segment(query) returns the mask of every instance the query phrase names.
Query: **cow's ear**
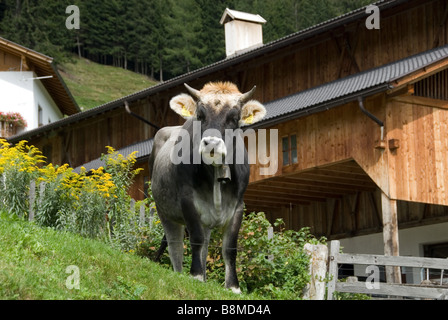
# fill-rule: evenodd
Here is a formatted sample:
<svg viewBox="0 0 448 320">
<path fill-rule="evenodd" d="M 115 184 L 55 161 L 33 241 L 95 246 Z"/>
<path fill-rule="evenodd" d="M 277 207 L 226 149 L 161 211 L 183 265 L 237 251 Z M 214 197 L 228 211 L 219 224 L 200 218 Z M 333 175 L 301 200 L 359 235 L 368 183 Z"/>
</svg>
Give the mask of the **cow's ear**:
<svg viewBox="0 0 448 320">
<path fill-rule="evenodd" d="M 263 119 L 266 114 L 266 110 L 264 106 L 262 104 L 255 100 L 251 100 L 244 104 L 241 110 L 241 116 L 240 123 L 239 121 L 240 126 L 249 125 L 256 123 Z"/>
<path fill-rule="evenodd" d="M 193 117 L 196 111 L 196 104 L 194 100 L 190 95 L 184 94 L 179 94 L 171 99 L 170 104 L 171 109 L 181 116 L 186 119 Z"/>
</svg>

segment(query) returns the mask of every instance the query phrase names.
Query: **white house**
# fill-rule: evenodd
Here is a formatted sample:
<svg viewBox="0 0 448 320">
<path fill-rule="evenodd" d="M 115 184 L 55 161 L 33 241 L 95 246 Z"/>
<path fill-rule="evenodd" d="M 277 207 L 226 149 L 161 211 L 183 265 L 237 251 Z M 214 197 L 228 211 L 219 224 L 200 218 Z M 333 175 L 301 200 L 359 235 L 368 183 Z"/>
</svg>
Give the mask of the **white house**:
<svg viewBox="0 0 448 320">
<path fill-rule="evenodd" d="M 72 115 L 80 111 L 80 110 L 65 84 L 53 64 L 53 59 L 49 57 L 2 38 L 0 39 L 0 137 L 8 137 L 26 130 L 35 129 L 43 125 L 57 121 L 68 115 Z M 5 121 L 5 114 L 19 114 L 27 123 L 26 127 L 14 125 L 12 121 Z"/>
</svg>

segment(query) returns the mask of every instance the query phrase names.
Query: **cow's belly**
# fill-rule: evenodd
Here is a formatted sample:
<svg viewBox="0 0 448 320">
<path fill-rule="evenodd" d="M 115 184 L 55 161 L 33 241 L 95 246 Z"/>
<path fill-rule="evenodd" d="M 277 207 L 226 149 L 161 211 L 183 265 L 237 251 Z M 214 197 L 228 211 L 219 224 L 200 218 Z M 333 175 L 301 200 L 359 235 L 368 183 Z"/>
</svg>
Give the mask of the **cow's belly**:
<svg viewBox="0 0 448 320">
<path fill-rule="evenodd" d="M 233 216 L 235 212 L 237 205 L 236 199 L 226 197 L 223 194 L 220 208 L 216 206 L 212 196 L 205 197 L 195 191 L 193 195 L 195 209 L 199 213 L 201 222 L 204 225 L 210 228 L 219 227 L 225 226 L 230 220 Z"/>
</svg>

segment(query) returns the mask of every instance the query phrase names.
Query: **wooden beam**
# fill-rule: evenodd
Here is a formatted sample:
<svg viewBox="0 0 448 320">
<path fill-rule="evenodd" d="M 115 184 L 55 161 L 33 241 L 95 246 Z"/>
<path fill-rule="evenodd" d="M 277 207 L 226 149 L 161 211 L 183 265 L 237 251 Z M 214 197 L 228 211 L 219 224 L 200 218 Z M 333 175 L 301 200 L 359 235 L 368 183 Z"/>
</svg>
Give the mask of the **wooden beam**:
<svg viewBox="0 0 448 320">
<path fill-rule="evenodd" d="M 351 198 L 351 196 L 346 197 L 346 202 L 347 200 L 350 209 L 351 229 L 350 233 L 354 233 L 357 229 L 357 217 L 359 209 L 359 206 L 360 192 L 357 192 L 354 196 L 353 202 Z"/>
<path fill-rule="evenodd" d="M 325 198 L 337 198 L 341 197 L 341 193 L 335 192 L 329 189 L 323 190 L 315 190 L 312 188 L 305 186 L 298 186 L 295 188 L 287 188 L 281 187 L 274 185 L 254 185 L 248 187 L 246 191 L 257 191 L 264 192 L 268 191 L 271 195 L 286 195 L 290 196 L 305 195 L 314 197 Z"/>
<path fill-rule="evenodd" d="M 437 108 L 442 109 L 448 109 L 448 101 L 423 97 L 415 96 L 407 95 L 409 96 L 398 96 L 390 99 L 393 101 L 404 103 L 417 105 L 421 106 Z"/>
<path fill-rule="evenodd" d="M 397 207 L 397 203 L 395 199 L 390 199 L 387 195 L 382 192 L 381 195 L 382 206 L 383 228 L 384 254 L 387 256 L 399 256 L 399 245 L 398 226 Z M 399 267 L 386 267 L 386 279 L 388 283 L 401 283 L 401 273 Z"/>
<path fill-rule="evenodd" d="M 397 91 L 402 89 L 403 87 L 416 82 L 422 79 L 430 76 L 447 68 L 448 68 L 448 58 L 445 58 L 436 62 L 429 66 L 420 69 L 416 71 L 393 82 L 393 88 L 387 91 L 387 94 L 390 95 L 394 94 Z"/>
<path fill-rule="evenodd" d="M 245 199 L 251 199 L 259 201 L 273 201 L 283 203 L 287 203 L 300 204 L 301 200 L 307 201 L 315 201 L 320 202 L 325 201 L 325 198 L 321 197 L 307 196 L 298 194 L 294 196 L 282 195 L 274 195 L 268 191 L 263 192 L 257 191 L 253 191 L 247 190 L 245 194 Z"/>
</svg>

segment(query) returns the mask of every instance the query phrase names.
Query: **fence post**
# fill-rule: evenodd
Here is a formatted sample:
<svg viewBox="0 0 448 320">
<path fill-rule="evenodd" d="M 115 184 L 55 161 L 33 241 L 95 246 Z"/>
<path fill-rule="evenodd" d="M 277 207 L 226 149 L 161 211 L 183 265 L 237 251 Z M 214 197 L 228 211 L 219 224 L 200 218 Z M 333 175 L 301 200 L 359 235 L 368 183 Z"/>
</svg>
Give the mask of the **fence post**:
<svg viewBox="0 0 448 320">
<path fill-rule="evenodd" d="M 36 197 L 36 183 L 33 179 L 30 183 L 29 196 L 29 221 L 33 221 L 34 219 L 34 205 Z"/>
<path fill-rule="evenodd" d="M 325 296 L 325 281 L 327 268 L 328 250 L 327 246 L 323 245 L 314 245 L 307 243 L 304 247 L 305 251 L 310 257 L 310 273 L 311 277 L 310 282 L 307 286 L 306 291 L 304 295 L 305 299 L 316 300 L 323 300 Z"/>
<path fill-rule="evenodd" d="M 40 206 L 45 195 L 45 190 L 46 186 L 45 182 L 42 181 L 39 186 L 39 198 L 38 203 Z"/>
<path fill-rule="evenodd" d="M 153 205 L 152 208 L 150 203 L 149 219 L 149 224 L 150 232 L 152 231 L 153 221 L 155 212 L 155 208 Z"/>
<path fill-rule="evenodd" d="M 338 279 L 338 274 L 337 257 L 339 253 L 340 247 L 340 243 L 338 240 L 334 240 L 330 242 L 329 263 L 329 276 L 330 278 L 328 284 L 327 296 L 327 300 L 333 300 L 333 295 L 335 291 L 336 285 L 336 283 Z"/>
<path fill-rule="evenodd" d="M 142 203 L 140 207 L 140 211 L 139 222 L 140 227 L 143 227 L 145 223 L 145 212 L 146 208 L 145 204 Z"/>
<path fill-rule="evenodd" d="M 272 240 L 274 235 L 274 231 L 272 226 L 271 226 L 267 228 L 267 236 L 268 240 Z M 273 254 L 269 254 L 268 256 L 268 260 L 271 261 L 275 260 L 274 259 L 274 255 Z"/>
</svg>

